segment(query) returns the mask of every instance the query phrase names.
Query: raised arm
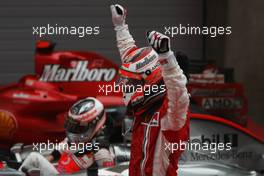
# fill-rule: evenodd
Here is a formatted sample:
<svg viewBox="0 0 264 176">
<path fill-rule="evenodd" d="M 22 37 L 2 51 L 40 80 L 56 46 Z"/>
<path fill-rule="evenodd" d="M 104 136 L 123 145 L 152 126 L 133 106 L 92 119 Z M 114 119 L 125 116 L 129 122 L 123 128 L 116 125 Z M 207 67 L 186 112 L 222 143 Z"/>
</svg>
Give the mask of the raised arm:
<svg viewBox="0 0 264 176">
<path fill-rule="evenodd" d="M 159 60 L 161 64 L 161 68 L 163 79 L 167 89 L 168 103 L 168 108 L 166 117 L 162 123 L 162 130 L 180 130 L 184 125 L 186 121 L 189 104 L 189 97 L 188 92 L 186 86 L 187 80 L 181 69 L 178 64 L 177 60 L 174 55 L 170 48 L 170 41 L 169 37 L 157 32 L 153 31 L 148 33 L 148 40 L 150 44 L 153 48 L 159 55 Z"/>
<path fill-rule="evenodd" d="M 129 31 L 128 26 L 125 21 L 126 15 L 127 13 L 125 9 L 120 5 L 116 4 L 117 5 L 111 5 L 110 7 L 112 15 L 112 20 L 116 34 L 117 46 L 119 50 L 122 62 L 125 62 L 125 59 L 128 54 L 137 48 L 135 44 L 135 42 Z"/>
</svg>

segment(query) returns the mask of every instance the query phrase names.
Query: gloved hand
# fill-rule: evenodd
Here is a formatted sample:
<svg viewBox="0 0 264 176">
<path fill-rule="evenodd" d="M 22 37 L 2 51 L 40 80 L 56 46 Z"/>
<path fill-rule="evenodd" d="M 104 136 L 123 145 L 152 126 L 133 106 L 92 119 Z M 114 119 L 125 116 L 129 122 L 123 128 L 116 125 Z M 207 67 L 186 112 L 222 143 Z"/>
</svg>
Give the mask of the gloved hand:
<svg viewBox="0 0 264 176">
<path fill-rule="evenodd" d="M 110 6 L 112 17 L 112 21 L 114 26 L 116 27 L 125 25 L 126 11 L 121 5 L 117 4 L 113 5 Z"/>
<path fill-rule="evenodd" d="M 167 53 L 167 52 L 171 51 L 170 40 L 170 38 L 165 35 L 155 31 L 148 31 L 147 34 L 147 38 L 149 43 L 155 51 L 159 54 Z"/>
</svg>

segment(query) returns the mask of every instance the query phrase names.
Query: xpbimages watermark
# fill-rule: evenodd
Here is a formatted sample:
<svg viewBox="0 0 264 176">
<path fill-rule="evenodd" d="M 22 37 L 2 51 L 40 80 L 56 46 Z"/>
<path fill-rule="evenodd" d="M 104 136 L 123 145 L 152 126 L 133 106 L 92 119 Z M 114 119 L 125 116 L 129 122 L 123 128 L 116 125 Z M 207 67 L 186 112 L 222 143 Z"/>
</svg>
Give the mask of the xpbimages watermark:
<svg viewBox="0 0 264 176">
<path fill-rule="evenodd" d="M 53 142 L 48 140 L 48 141 L 44 143 L 45 142 L 39 143 L 33 143 L 33 151 L 38 151 L 39 153 L 43 153 L 43 152 L 56 150 L 61 151 L 66 151 L 64 150 L 71 151 L 78 151 L 79 153 L 83 153 L 86 151 L 97 151 L 101 148 L 99 148 L 99 143 L 85 143 L 81 142 L 77 143 L 59 142 L 61 143 Z"/>
<path fill-rule="evenodd" d="M 45 24 L 47 25 L 39 26 L 33 26 L 32 29 L 32 34 L 37 36 L 42 37 L 48 35 L 69 35 L 76 36 L 82 38 L 91 35 L 96 35 L 100 34 L 100 27 L 98 26 L 73 26 L 65 25 L 53 24 L 55 25 L 49 24 Z"/>
<path fill-rule="evenodd" d="M 216 153 L 217 151 L 221 151 L 225 150 L 226 151 L 230 151 L 232 148 L 232 144 L 231 142 L 227 143 L 221 142 L 213 142 L 209 143 L 205 142 L 201 143 L 202 142 L 186 141 L 181 141 L 181 140 L 177 143 L 169 143 L 171 142 L 164 143 L 164 147 L 166 151 L 170 151 L 172 153 L 176 152 L 180 150 L 181 151 L 187 150 L 194 151 L 208 151 L 211 153 Z"/>
<path fill-rule="evenodd" d="M 176 26 L 165 26 L 164 29 L 164 34 L 168 36 L 173 37 L 179 35 L 206 35 L 212 37 L 212 38 L 217 37 L 223 35 L 231 35 L 232 31 L 232 27 L 228 26 L 227 27 L 221 26 L 209 26 L 211 27 L 205 26 L 191 26 L 190 24 L 184 25 L 180 24 Z"/>
<path fill-rule="evenodd" d="M 150 95 L 151 93 L 155 93 L 159 92 L 162 93 L 166 91 L 166 89 L 165 85 L 155 85 L 157 84 L 151 85 L 143 85 L 145 86 L 139 85 L 122 85 L 116 84 L 115 81 L 113 85 L 100 85 L 98 86 L 99 90 L 99 93 L 104 93 L 105 95 L 109 95 L 111 93 L 115 93 L 124 92 L 128 93 L 137 92 L 141 92 L 146 94 L 144 95 Z"/>
</svg>

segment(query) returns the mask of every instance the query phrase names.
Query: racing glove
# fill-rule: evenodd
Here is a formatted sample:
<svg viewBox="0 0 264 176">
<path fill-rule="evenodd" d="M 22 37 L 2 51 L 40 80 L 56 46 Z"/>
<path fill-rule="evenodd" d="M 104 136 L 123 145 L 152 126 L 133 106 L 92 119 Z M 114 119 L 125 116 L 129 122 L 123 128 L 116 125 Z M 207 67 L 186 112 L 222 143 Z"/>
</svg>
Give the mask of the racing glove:
<svg viewBox="0 0 264 176">
<path fill-rule="evenodd" d="M 110 8 L 112 16 L 112 21 L 115 28 L 116 34 L 117 45 L 121 56 L 122 61 L 124 62 L 124 60 L 126 53 L 128 53 L 131 49 L 136 47 L 135 42 L 130 33 L 128 29 L 128 26 L 125 21 L 127 12 L 121 5 L 115 4 L 117 5 L 111 5 Z"/>
<path fill-rule="evenodd" d="M 170 38 L 165 35 L 155 31 L 150 31 L 148 32 L 147 33 L 147 38 L 149 43 L 152 47 L 159 55 L 159 60 L 163 68 L 164 66 L 166 70 L 179 66 L 173 52 L 171 51 Z"/>
<path fill-rule="evenodd" d="M 112 15 L 112 21 L 114 26 L 116 27 L 120 26 L 124 26 L 125 25 L 126 11 L 121 5 L 117 4 L 115 5 L 111 5 L 110 7 Z"/>
<path fill-rule="evenodd" d="M 149 43 L 155 51 L 159 54 L 166 53 L 170 51 L 171 51 L 170 40 L 169 36 L 168 38 L 167 36 L 155 31 L 148 31 L 147 34 L 147 38 Z"/>
</svg>

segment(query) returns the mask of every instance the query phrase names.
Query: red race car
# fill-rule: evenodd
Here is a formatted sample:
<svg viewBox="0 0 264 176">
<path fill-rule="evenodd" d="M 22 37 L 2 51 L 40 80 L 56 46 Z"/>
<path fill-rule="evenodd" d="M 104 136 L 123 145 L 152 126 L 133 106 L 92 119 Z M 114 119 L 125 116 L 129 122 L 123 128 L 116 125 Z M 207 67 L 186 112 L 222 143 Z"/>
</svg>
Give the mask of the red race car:
<svg viewBox="0 0 264 176">
<path fill-rule="evenodd" d="M 71 52 L 67 51 L 61 52 L 57 52 L 53 51 L 55 45 L 49 42 L 43 41 L 37 43 L 35 58 L 35 75 L 29 75 L 25 76 L 17 83 L 6 86 L 1 86 L 0 91 L 0 148 L 8 148 L 15 143 L 20 142 L 27 144 L 31 144 L 34 142 L 42 142 L 60 140 L 65 136 L 63 126 L 65 113 L 71 105 L 79 99 L 90 96 L 99 98 L 110 111 L 113 115 L 112 107 L 123 107 L 122 97 L 120 93 L 114 93 L 111 89 L 117 77 L 118 71 L 118 66 L 107 59 L 95 53 L 89 52 Z"/>
</svg>

